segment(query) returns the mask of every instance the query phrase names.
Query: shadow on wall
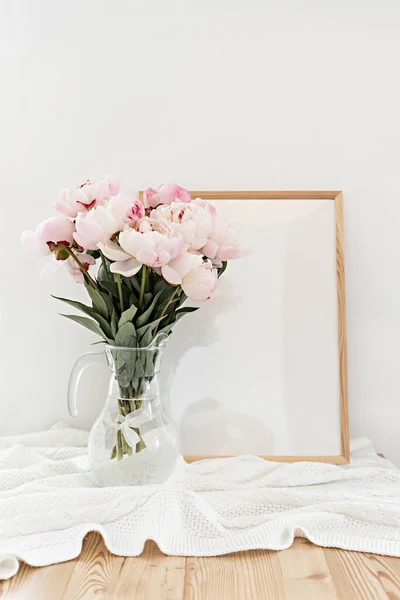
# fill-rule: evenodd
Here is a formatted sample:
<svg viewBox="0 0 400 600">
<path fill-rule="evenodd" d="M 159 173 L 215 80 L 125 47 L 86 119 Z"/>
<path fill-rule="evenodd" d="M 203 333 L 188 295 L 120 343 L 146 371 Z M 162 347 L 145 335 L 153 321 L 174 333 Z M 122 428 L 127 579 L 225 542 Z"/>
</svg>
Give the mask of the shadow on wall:
<svg viewBox="0 0 400 600">
<path fill-rule="evenodd" d="M 178 430 L 182 452 L 186 455 L 201 455 L 206 453 L 210 455 L 230 455 L 235 447 L 235 454 L 257 453 L 257 448 L 266 447 L 274 447 L 274 435 L 264 424 L 245 412 L 246 397 L 243 401 L 243 412 L 232 411 L 222 407 L 229 404 L 225 398 L 205 397 L 192 403 L 189 399 L 180 422 L 175 424 Z M 173 331 L 164 359 L 161 375 L 161 386 L 166 412 L 173 417 L 174 412 L 174 398 L 170 396 L 174 379 L 179 369 L 179 378 L 185 375 L 179 368 L 182 357 L 195 347 L 210 347 L 209 360 L 213 360 L 212 353 L 212 346 L 219 339 L 218 319 L 222 314 L 233 311 L 238 307 L 241 301 L 240 297 L 234 296 L 232 286 L 228 278 L 224 278 L 219 281 L 218 292 L 209 302 L 201 303 L 199 312 L 188 315 L 181 320 Z M 198 378 L 207 377 L 207 373 L 202 372 L 204 364 L 199 369 Z M 187 387 L 196 386 L 196 382 L 187 382 Z M 225 373 L 221 376 L 232 377 L 232 373 Z"/>
</svg>

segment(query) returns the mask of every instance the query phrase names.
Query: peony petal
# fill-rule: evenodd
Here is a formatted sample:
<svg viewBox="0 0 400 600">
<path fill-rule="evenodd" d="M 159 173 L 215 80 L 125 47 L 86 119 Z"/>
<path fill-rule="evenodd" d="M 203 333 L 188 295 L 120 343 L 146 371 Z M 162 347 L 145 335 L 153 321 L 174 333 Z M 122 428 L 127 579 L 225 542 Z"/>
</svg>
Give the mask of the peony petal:
<svg viewBox="0 0 400 600">
<path fill-rule="evenodd" d="M 143 264 L 147 264 L 145 265 L 152 266 L 157 260 L 157 254 L 154 250 L 147 248 L 142 248 L 144 249 L 140 249 L 137 253 L 137 259 Z"/>
<path fill-rule="evenodd" d="M 111 175 L 106 175 L 105 180 L 106 183 L 108 187 L 110 195 L 112 196 L 116 196 L 119 192 L 120 188 L 120 184 L 119 179 Z"/>
<path fill-rule="evenodd" d="M 169 262 L 169 267 L 175 271 L 179 274 L 180 278 L 183 278 L 191 269 L 195 260 L 197 255 L 192 254 L 185 252 Z M 199 256 L 200 263 L 201 265 L 202 260 L 201 256 Z"/>
<path fill-rule="evenodd" d="M 210 238 L 200 251 L 207 257 L 212 259 L 215 258 L 216 254 L 218 250 L 218 244 L 214 240 L 211 239 Z"/>
<path fill-rule="evenodd" d="M 172 268 L 168 265 L 164 265 L 163 267 L 162 265 L 161 271 L 162 275 L 167 282 L 172 285 L 180 285 L 182 282 L 182 278 L 179 273 Z"/>
<path fill-rule="evenodd" d="M 41 270 L 40 274 L 40 278 L 43 280 L 48 280 L 64 265 L 65 261 L 57 260 L 54 255 L 53 258 L 49 261 L 44 266 Z"/>
<path fill-rule="evenodd" d="M 144 234 L 138 232 L 128 226 L 126 226 L 124 230 L 120 233 L 119 238 L 119 243 L 123 250 L 132 256 L 136 256 L 140 249 L 148 248 L 152 249 L 154 248 L 154 244 L 151 236 L 153 232 L 151 232 Z"/>
<path fill-rule="evenodd" d="M 22 233 L 21 240 L 21 245 L 24 250 L 33 254 L 36 256 L 45 256 L 51 253 L 49 248 L 45 242 L 44 244 L 33 231 L 27 230 Z"/>
<path fill-rule="evenodd" d="M 109 241 L 110 242 L 103 243 L 99 242 L 98 245 L 99 248 L 108 259 L 115 261 L 123 261 L 127 260 L 131 258 L 131 256 L 122 250 L 120 246 L 117 243 Z"/>
<path fill-rule="evenodd" d="M 111 264 L 110 268 L 110 272 L 120 274 L 126 277 L 130 277 L 136 274 L 141 268 L 142 264 L 134 258 L 130 258 L 129 260 L 123 261 L 118 261 Z"/>
<path fill-rule="evenodd" d="M 64 216 L 58 216 L 56 217 L 52 217 L 42 222 L 38 227 L 36 233 L 40 240 L 45 243 L 50 242 L 56 243 L 61 242 L 66 242 L 71 244 L 73 241 L 73 234 L 75 230 L 75 224 Z"/>
<path fill-rule="evenodd" d="M 236 247 L 226 245 L 219 248 L 218 252 L 217 252 L 215 257 L 218 259 L 222 261 L 227 261 L 236 258 L 240 250 Z"/>
<path fill-rule="evenodd" d="M 163 265 L 165 265 L 170 261 L 171 257 L 170 253 L 168 251 L 164 250 L 160 251 L 157 258 L 157 264 L 158 266 Z"/>
<path fill-rule="evenodd" d="M 97 248 L 97 244 L 89 240 L 77 232 L 76 231 L 73 235 L 73 236 L 78 245 L 85 249 L 86 250 L 96 250 Z"/>
</svg>

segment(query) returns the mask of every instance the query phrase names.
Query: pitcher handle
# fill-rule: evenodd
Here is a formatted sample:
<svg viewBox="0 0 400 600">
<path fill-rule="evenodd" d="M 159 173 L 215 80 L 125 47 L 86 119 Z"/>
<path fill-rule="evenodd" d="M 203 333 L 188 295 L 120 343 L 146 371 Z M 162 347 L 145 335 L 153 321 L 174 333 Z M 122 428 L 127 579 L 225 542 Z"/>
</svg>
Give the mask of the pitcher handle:
<svg viewBox="0 0 400 600">
<path fill-rule="evenodd" d="M 106 359 L 105 355 L 102 351 L 101 353 L 88 353 L 79 357 L 74 364 L 69 379 L 67 396 L 68 410 L 70 415 L 75 417 L 77 414 L 77 392 L 80 380 L 83 373 L 87 368 L 100 362 L 100 358 L 104 362 Z"/>
</svg>

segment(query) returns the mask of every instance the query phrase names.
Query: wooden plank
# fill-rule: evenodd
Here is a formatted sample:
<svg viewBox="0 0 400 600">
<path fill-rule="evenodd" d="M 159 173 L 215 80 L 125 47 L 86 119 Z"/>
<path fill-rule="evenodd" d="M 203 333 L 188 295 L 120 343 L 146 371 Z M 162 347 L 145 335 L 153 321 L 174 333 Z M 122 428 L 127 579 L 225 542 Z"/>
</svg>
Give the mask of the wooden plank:
<svg viewBox="0 0 400 600">
<path fill-rule="evenodd" d="M 345 551 L 334 548 L 325 548 L 324 555 L 340 598 L 350 598 L 354 600 L 383 600 L 400 598 L 400 559 L 364 553 Z"/>
<path fill-rule="evenodd" d="M 142 554 L 137 557 L 130 557 L 123 559 L 123 563 L 118 571 L 114 571 L 109 586 L 107 599 L 152 600 L 183 600 L 186 558 L 178 556 L 165 556 L 154 542 L 147 542 Z"/>
<path fill-rule="evenodd" d="M 292 200 L 309 199 L 315 200 L 324 199 L 335 199 L 340 192 L 339 190 L 286 190 L 272 191 L 268 190 L 264 191 L 252 190 L 243 191 L 231 190 L 221 190 L 217 191 L 203 190 L 190 190 L 190 194 L 193 199 L 200 197 L 207 200 L 226 199 L 238 200 L 247 199 L 254 200 L 277 199 L 288 199 Z M 138 195 L 140 200 L 143 201 L 143 191 L 141 190 Z"/>
<path fill-rule="evenodd" d="M 312 544 L 303 538 L 297 538 L 291 548 L 278 553 L 279 560 L 283 575 L 285 598 L 287 600 L 310 600 L 315 598 L 317 600 L 335 600 L 339 598 L 328 567 L 325 558 L 323 549 Z"/>
<path fill-rule="evenodd" d="M 175 557 L 163 555 L 153 542 L 146 543 L 142 556 L 126 558 L 110 555 L 99 535 L 92 533 L 87 536 L 80 558 L 48 567 L 37 568 L 21 565 L 19 572 L 14 578 L 0 583 L 0 596 L 1 600 L 169 600 L 201 600 L 205 599 L 232 600 L 325 600 L 379 600 L 400 598 L 400 558 L 395 558 L 314 546 L 302 538 L 296 539 L 292 547 L 280 552 L 261 550 L 237 553 L 218 557 Z"/>
<path fill-rule="evenodd" d="M 185 591 L 184 600 L 216 599 L 221 600 L 240 600 L 247 599 L 278 600 L 284 596 L 282 575 L 277 552 L 258 550 L 213 557 L 187 557 Z"/>
<path fill-rule="evenodd" d="M 282 456 L 259 456 L 264 460 L 276 462 L 286 462 L 290 463 L 295 462 L 320 462 L 340 465 L 341 464 L 348 464 L 349 461 L 343 456 L 338 455 L 314 456 L 293 456 L 286 455 Z M 201 460 L 219 458 L 217 459 L 226 458 L 232 458 L 232 455 L 203 455 L 199 456 L 184 456 L 185 462 L 195 462 Z"/>
<path fill-rule="evenodd" d="M 244 191 L 214 191 L 206 190 L 194 191 L 190 190 L 190 194 L 192 198 L 200 197 L 203 199 L 213 200 L 221 199 L 240 200 L 244 199 L 255 200 L 278 199 L 283 200 L 301 200 L 308 199 L 312 200 L 329 199 L 335 199 L 340 192 L 341 191 L 323 190 L 316 190 L 302 191 L 295 190 L 263 191 L 250 190 Z"/>
<path fill-rule="evenodd" d="M 343 194 L 339 193 L 335 199 L 335 224 L 336 246 L 337 299 L 338 325 L 339 374 L 340 398 L 341 449 L 342 455 L 347 464 L 350 460 L 350 447 L 348 417 L 348 385 L 347 362 L 346 323 L 345 271 L 344 252 L 344 234 L 343 211 Z"/>
<path fill-rule="evenodd" d="M 75 560 L 62 563 L 43 567 L 31 567 L 23 563 L 20 568 L 16 576 L 8 580 L 0 581 L 0 600 L 48 600 L 60 600 L 62 599 L 75 566 Z"/>
<path fill-rule="evenodd" d="M 70 578 L 67 589 L 63 595 L 58 595 L 58 589 L 54 588 L 53 594 L 48 596 L 49 600 L 56 600 L 61 597 L 64 600 L 107 600 L 111 597 L 108 592 L 109 582 L 114 571 L 118 572 L 124 562 L 124 557 L 115 556 L 110 553 L 106 547 L 102 538 L 99 534 L 91 533 L 86 537 L 81 554 L 74 562 L 74 569 Z"/>
</svg>

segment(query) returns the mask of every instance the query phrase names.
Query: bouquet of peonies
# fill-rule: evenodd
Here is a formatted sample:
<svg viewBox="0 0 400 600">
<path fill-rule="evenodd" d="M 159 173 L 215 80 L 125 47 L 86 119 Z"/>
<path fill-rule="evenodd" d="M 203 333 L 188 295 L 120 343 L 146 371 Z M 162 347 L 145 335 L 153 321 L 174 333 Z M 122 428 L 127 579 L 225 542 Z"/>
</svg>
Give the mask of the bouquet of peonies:
<svg viewBox="0 0 400 600">
<path fill-rule="evenodd" d="M 203 301 L 209 299 L 229 260 L 242 256 L 236 232 L 217 214 L 214 206 L 199 198 L 192 200 L 187 190 L 175 184 L 166 184 L 144 190 L 143 202 L 132 196 L 120 193 L 118 180 L 106 178 L 98 183 L 86 182 L 80 186 L 62 190 L 54 207 L 61 213 L 42 222 L 35 231 L 25 231 L 22 235 L 22 245 L 28 251 L 40 256 L 52 254 L 52 260 L 42 269 L 45 274 L 64 264 L 77 282 L 85 285 L 92 304 L 88 305 L 71 299 L 57 298 L 82 312 L 85 316 L 75 315 L 62 315 L 99 335 L 107 344 L 115 364 L 115 376 L 119 391 L 119 414 L 116 427 L 122 427 L 119 423 L 140 408 L 145 387 L 151 384 L 155 374 L 155 360 L 150 359 L 151 354 L 141 348 L 151 348 L 155 337 L 161 333 L 169 335 L 177 320 L 199 307 L 182 306 L 186 300 Z M 111 457 L 119 458 L 132 452 L 131 446 L 120 436 L 113 448 Z M 136 453 L 145 447 L 142 439 L 136 449 Z"/>
<path fill-rule="evenodd" d="M 213 205 L 199 198 L 192 200 L 187 190 L 175 184 L 164 184 L 144 190 L 142 202 L 134 197 L 119 193 L 119 182 L 111 177 L 97 183 L 87 182 L 79 186 L 62 190 L 54 206 L 62 215 L 52 217 L 41 223 L 34 232 L 25 230 L 22 235 L 22 247 L 37 256 L 52 255 L 53 259 L 42 271 L 43 276 L 64 264 L 77 282 L 85 284 L 93 305 L 87 306 L 71 300 L 62 299 L 88 316 L 63 315 L 85 326 L 110 344 L 147 346 L 156 330 L 168 332 L 181 316 L 198 308 L 180 308 L 186 299 L 201 301 L 209 299 L 216 285 L 218 276 L 225 270 L 228 260 L 242 256 L 237 234 L 217 213 Z M 100 258 L 101 263 L 96 276 L 91 273 Z M 139 322 L 141 331 L 138 336 L 135 325 Z"/>
</svg>

